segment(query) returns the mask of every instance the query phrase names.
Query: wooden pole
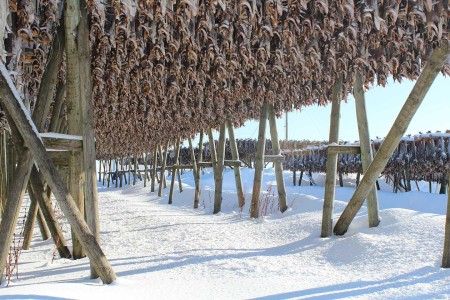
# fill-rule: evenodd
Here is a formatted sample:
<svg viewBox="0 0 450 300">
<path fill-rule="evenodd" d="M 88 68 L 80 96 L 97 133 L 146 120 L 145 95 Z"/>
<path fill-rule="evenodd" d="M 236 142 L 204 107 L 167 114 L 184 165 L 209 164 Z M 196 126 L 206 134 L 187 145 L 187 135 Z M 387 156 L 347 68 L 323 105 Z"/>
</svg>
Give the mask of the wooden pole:
<svg viewBox="0 0 450 300">
<path fill-rule="evenodd" d="M 335 194 L 335 189 L 337 168 L 338 154 L 334 154 L 328 153 L 327 157 L 325 186 L 325 190 L 322 219 L 321 236 L 322 238 L 331 236 L 332 233 L 334 204 Z M 332 107 L 330 119 L 330 123 L 329 144 L 335 143 L 339 143 L 340 106 L 342 87 L 342 76 L 340 76 L 334 84 L 332 92 Z"/>
<path fill-rule="evenodd" d="M 160 174 L 160 183 L 158 193 L 158 197 L 161 197 L 162 195 L 162 191 L 165 179 L 165 171 L 167 159 L 169 144 L 169 142 L 167 142 L 165 146 L 164 153 L 162 156 L 162 162 Z"/>
<path fill-rule="evenodd" d="M 44 241 L 49 239 L 51 236 L 51 234 L 47 225 L 41 209 L 39 207 L 38 210 L 37 218 L 39 229 L 40 227 L 41 236 Z"/>
<path fill-rule="evenodd" d="M 115 280 L 116 276 L 94 236 L 90 231 L 75 203 L 53 163 L 49 157 L 34 125 L 24 106 L 4 64 L 0 63 L 1 76 L 0 77 L 0 89 L 2 96 L 0 99 L 3 107 L 11 117 L 25 142 L 26 150 L 30 152 L 53 192 L 63 212 L 70 224 L 77 234 L 84 248 L 94 265 L 97 272 L 104 283 L 110 283 Z M 24 160 L 23 155 L 16 170 L 31 169 L 32 161 Z M 26 185 L 24 183 L 22 189 L 17 189 L 17 193 L 23 193 Z M 0 238 L 0 242 L 9 241 L 7 244 L 9 247 L 10 239 Z M 20 164 L 28 163 L 27 168 L 19 168 Z M 28 174 L 19 174 L 17 175 L 29 178 L 29 171 Z M 6 256 L 0 260 L 0 261 L 1 262 L 6 261 Z M 20 199 L 20 197 L 15 197 L 11 199 Z M 7 248 L 3 245 L 0 249 Z M 19 183 L 19 180 L 14 181 Z M 3 270 L 4 264 L 1 269 Z M 4 230 L 0 230 L 0 233 Z"/>
<path fill-rule="evenodd" d="M 442 262 L 442 268 L 450 268 L 450 184 L 447 184 L 447 199 L 448 197 L 447 205 L 446 218 L 445 229 L 444 242 L 444 246 Z M 450 172 L 447 177 L 450 178 Z"/>
<path fill-rule="evenodd" d="M 225 155 L 225 151 L 226 129 L 225 124 L 220 124 L 219 139 L 217 153 L 216 177 L 215 178 L 215 187 L 214 208 L 213 213 L 215 214 L 221 212 L 222 197 L 223 175 L 223 168 Z"/>
<path fill-rule="evenodd" d="M 56 216 L 53 208 L 51 199 L 46 192 L 43 187 L 44 183 L 41 176 L 35 167 L 33 167 L 30 178 L 30 185 L 31 189 L 29 189 L 30 198 L 35 200 L 41 209 L 45 220 L 48 226 L 50 232 L 58 251 L 59 255 L 64 258 L 71 258 L 72 256 L 67 246 L 67 243 L 60 227 Z"/>
<path fill-rule="evenodd" d="M 199 181 L 197 179 L 199 171 L 197 165 L 192 139 L 190 136 L 188 139 L 191 159 L 191 163 L 193 167 L 193 173 L 195 184 L 194 203 L 194 209 L 198 208 L 199 201 L 200 191 Z"/>
<path fill-rule="evenodd" d="M 263 174 L 264 163 L 265 147 L 265 141 L 267 113 L 267 104 L 264 104 L 261 110 L 258 137 L 255 161 L 255 166 L 254 181 L 250 211 L 250 216 L 253 218 L 258 218 L 259 214 L 259 204 L 260 196 Z"/>
<path fill-rule="evenodd" d="M 286 211 L 288 207 L 283 172 L 282 161 L 279 160 L 274 162 L 275 168 L 275 172 L 277 185 L 278 197 L 279 208 L 282 213 Z M 272 150 L 274 155 L 280 155 L 281 151 L 279 143 L 278 132 L 276 125 L 276 120 L 275 113 L 273 105 L 268 105 L 267 109 L 269 122 L 270 131 L 272 144 Z"/>
<path fill-rule="evenodd" d="M 64 4 L 64 17 L 66 57 L 66 102 L 68 134 L 75 135 L 82 135 L 81 103 L 80 62 L 78 46 L 82 46 L 77 44 L 77 38 L 80 33 L 78 28 L 80 24 L 80 4 L 79 0 L 66 0 Z M 69 161 L 69 189 L 72 196 L 75 201 L 80 212 L 84 216 L 85 202 L 83 189 L 84 185 L 83 158 L 80 153 L 72 152 Z M 83 258 L 85 255 L 80 242 L 74 230 L 72 230 L 73 258 L 76 259 Z M 85 74 L 81 77 L 91 78 L 88 74 Z M 87 85 L 84 89 L 87 90 Z"/>
<path fill-rule="evenodd" d="M 335 226 L 334 231 L 335 235 L 343 235 L 347 231 L 349 226 L 371 189 L 379 175 L 383 169 L 404 135 L 409 124 L 432 84 L 442 68 L 449 52 L 448 49 L 449 47 L 448 42 L 443 42 L 440 48 L 436 48 L 433 52 L 406 101 L 395 121 L 394 124 L 386 137 L 375 157 L 348 204 Z"/>
<path fill-rule="evenodd" d="M 364 175 L 369 165 L 371 164 L 373 157 L 366 110 L 365 97 L 363 87 L 363 75 L 357 70 L 355 79 L 354 90 L 355 105 L 358 127 L 361 152 L 361 158 L 363 171 Z M 379 210 L 377 190 L 375 184 L 367 197 L 368 221 L 370 227 L 376 227 L 379 223 Z"/>
<path fill-rule="evenodd" d="M 243 189 L 241 175 L 241 171 L 239 166 L 234 167 L 234 175 L 235 177 L 236 189 L 237 194 L 239 209 L 240 207 L 241 211 L 245 204 L 245 197 Z M 237 145 L 234 132 L 234 128 L 232 123 L 228 121 L 227 123 L 229 139 L 230 141 L 230 147 L 233 161 L 234 160 L 239 160 L 239 154 Z"/>
<path fill-rule="evenodd" d="M 198 208 L 199 204 L 200 196 L 200 188 L 201 172 L 201 168 L 197 164 L 203 160 L 203 141 L 204 135 L 203 131 L 200 132 L 199 141 L 199 149 L 198 156 L 196 162 L 194 160 L 195 166 L 195 174 L 196 188 L 194 200 L 194 208 Z"/>
<path fill-rule="evenodd" d="M 151 184 L 151 192 L 154 192 L 155 190 L 156 173 L 157 165 L 157 150 L 156 147 L 153 153 L 152 169 Z"/>
<path fill-rule="evenodd" d="M 36 219 L 39 207 L 37 204 L 37 200 L 36 202 L 35 199 L 32 199 L 30 194 L 30 204 L 25 224 L 24 228 L 23 239 L 22 249 L 27 250 L 29 250 L 33 234 L 34 226 Z"/>
<path fill-rule="evenodd" d="M 170 190 L 168 204 L 172 204 L 173 194 L 175 183 L 176 173 L 179 155 L 180 149 L 180 141 L 181 140 L 177 139 L 175 147 L 174 162 L 173 160 L 172 174 Z"/>
<path fill-rule="evenodd" d="M 89 29 L 87 8 L 87 4 L 86 0 L 80 0 L 81 19 L 78 28 L 78 46 L 80 66 L 80 74 L 84 74 L 80 78 L 80 92 L 81 113 L 83 140 L 83 155 L 84 187 L 84 193 L 86 208 L 87 221 L 89 228 L 96 239 L 97 243 L 100 243 L 100 232 L 98 200 L 96 174 L 96 161 L 95 138 L 94 126 L 93 122 L 94 116 L 94 112 L 92 94 L 91 67 L 91 58 L 89 38 Z M 91 279 L 98 278 L 98 275 L 95 270 L 93 263 L 91 261 Z M 98 169 L 101 171 L 101 164 Z"/>
<path fill-rule="evenodd" d="M 144 156 L 144 187 L 148 186 L 147 185 L 147 181 L 148 167 L 148 153 L 146 152 Z"/>
<path fill-rule="evenodd" d="M 216 170 L 217 158 L 217 154 L 214 140 L 212 130 L 210 127 L 208 131 L 209 144 L 210 148 L 210 152 L 211 160 L 213 167 L 214 176 L 216 176 Z"/>
</svg>

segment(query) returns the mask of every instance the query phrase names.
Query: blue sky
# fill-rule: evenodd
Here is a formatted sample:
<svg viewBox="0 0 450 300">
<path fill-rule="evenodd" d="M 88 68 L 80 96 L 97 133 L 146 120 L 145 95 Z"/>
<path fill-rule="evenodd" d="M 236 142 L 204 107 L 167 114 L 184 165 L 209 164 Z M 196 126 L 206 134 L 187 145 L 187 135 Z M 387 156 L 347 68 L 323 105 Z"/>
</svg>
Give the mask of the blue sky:
<svg viewBox="0 0 450 300">
<path fill-rule="evenodd" d="M 366 102 L 371 138 L 380 137 L 385 137 L 402 107 L 413 87 L 415 82 L 405 80 L 400 84 L 390 79 L 386 87 L 375 86 L 366 92 Z M 416 134 L 422 131 L 450 130 L 450 78 L 440 75 L 433 84 L 411 123 L 406 133 Z M 313 106 L 307 107 L 300 111 L 290 112 L 288 118 L 289 124 L 288 131 L 289 139 L 300 140 L 304 139 L 315 140 L 328 140 L 331 105 L 325 107 Z M 349 96 L 347 103 L 342 103 L 341 108 L 340 139 L 347 141 L 359 140 L 358 135 L 354 102 L 353 96 Z M 235 130 L 236 138 L 257 138 L 258 132 L 258 121 L 249 121 L 242 127 Z M 285 139 L 285 117 L 276 120 L 280 139 Z M 268 129 L 265 136 L 269 136 Z"/>
</svg>

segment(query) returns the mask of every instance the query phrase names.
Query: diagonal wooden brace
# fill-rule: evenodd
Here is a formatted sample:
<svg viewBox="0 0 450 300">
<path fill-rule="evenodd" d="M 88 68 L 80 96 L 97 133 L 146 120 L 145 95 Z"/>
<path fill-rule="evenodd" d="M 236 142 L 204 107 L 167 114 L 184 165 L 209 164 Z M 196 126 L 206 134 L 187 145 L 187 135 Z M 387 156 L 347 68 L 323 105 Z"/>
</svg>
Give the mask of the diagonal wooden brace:
<svg viewBox="0 0 450 300">
<path fill-rule="evenodd" d="M 334 228 L 334 234 L 338 235 L 342 235 L 346 233 L 350 224 L 363 204 L 364 200 L 368 195 L 370 191 L 373 187 L 379 175 L 386 165 L 389 159 L 405 133 L 414 115 L 419 107 L 432 84 L 442 68 L 449 53 L 449 46 L 448 41 L 442 43 L 441 47 L 435 49 L 412 90 L 389 132 L 362 180 L 356 189 L 354 194 L 345 209 Z"/>
</svg>

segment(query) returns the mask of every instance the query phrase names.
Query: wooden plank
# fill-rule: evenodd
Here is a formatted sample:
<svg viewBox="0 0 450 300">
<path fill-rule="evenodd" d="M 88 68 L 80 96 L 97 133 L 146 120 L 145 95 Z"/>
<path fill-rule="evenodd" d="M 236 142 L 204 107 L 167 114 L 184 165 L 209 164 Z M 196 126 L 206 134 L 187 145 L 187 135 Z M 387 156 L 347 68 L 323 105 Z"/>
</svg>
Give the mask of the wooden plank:
<svg viewBox="0 0 450 300">
<path fill-rule="evenodd" d="M 1 77 L 0 78 L 0 89 L 2 96 L 0 99 L 3 107 L 11 117 L 18 129 L 25 143 L 26 148 L 31 154 L 53 192 L 64 214 L 72 227 L 77 233 L 81 242 L 90 258 L 95 264 L 95 268 L 104 283 L 110 283 L 115 280 L 116 276 L 95 238 L 89 229 L 67 188 L 57 170 L 47 154 L 44 146 L 38 136 L 38 132 L 25 108 L 4 64 L 0 62 Z M 31 172 L 32 159 L 31 162 L 27 162 Z M 0 238 L 0 242 L 8 240 Z M 25 174 L 27 179 L 30 174 Z M 21 164 L 23 160 L 18 162 Z"/>
<path fill-rule="evenodd" d="M 260 196 L 263 174 L 265 150 L 266 134 L 267 108 L 267 104 L 264 104 L 261 110 L 260 116 L 258 136 L 257 147 L 257 152 L 255 158 L 255 167 L 254 180 L 250 210 L 250 218 L 259 218 L 259 204 Z"/>
<path fill-rule="evenodd" d="M 58 150 L 73 151 L 82 151 L 83 149 L 83 140 L 68 139 L 61 137 L 57 137 L 47 136 L 43 134 L 41 134 L 41 138 L 43 142 L 46 149 Z M 60 134 L 60 136 L 68 136 L 70 135 L 66 135 Z"/>
<path fill-rule="evenodd" d="M 266 155 L 264 156 L 264 160 L 267 164 L 267 162 L 283 162 L 284 160 L 284 156 L 282 155 Z"/>
<path fill-rule="evenodd" d="M 372 150 L 365 102 L 365 98 L 363 86 L 363 75 L 357 70 L 353 92 L 355 100 L 355 104 L 358 126 L 360 145 L 361 157 L 363 172 L 364 174 L 366 172 L 373 159 L 373 155 Z M 368 221 L 370 227 L 376 227 L 379 223 L 379 213 L 378 196 L 375 184 L 367 197 Z"/>
<path fill-rule="evenodd" d="M 69 162 L 71 154 L 69 151 L 49 151 L 48 154 L 49 158 L 53 161 L 54 165 L 59 166 L 65 166 L 65 167 L 69 166 Z"/>
<path fill-rule="evenodd" d="M 213 213 L 215 214 L 221 212 L 222 198 L 223 174 L 223 169 L 225 154 L 225 149 L 226 129 L 225 124 L 221 124 L 219 132 L 219 139 L 217 153 L 217 163 L 216 168 L 215 185 L 214 208 Z"/>
<path fill-rule="evenodd" d="M 197 165 L 201 167 L 213 167 L 213 163 L 211 162 L 198 162 Z"/>
<path fill-rule="evenodd" d="M 334 205 L 335 193 L 335 187 L 338 155 L 329 151 L 328 149 L 327 157 L 325 186 L 325 190 L 322 219 L 321 236 L 323 238 L 331 236 L 332 233 Z M 342 86 L 342 76 L 340 76 L 333 86 L 332 95 L 332 108 L 330 118 L 330 124 L 329 143 L 337 143 L 339 139 L 340 110 L 340 106 Z M 302 171 L 300 178 L 300 184 L 301 182 L 303 173 Z"/>
<path fill-rule="evenodd" d="M 393 125 L 360 183 L 356 189 L 355 192 L 335 226 L 333 231 L 337 235 L 342 235 L 346 233 L 350 224 L 358 212 L 381 172 L 386 165 L 389 159 L 398 145 L 413 117 L 419 107 L 432 84 L 442 68 L 449 52 L 449 41 L 442 43 L 441 47 L 435 48 L 431 56 L 415 84 Z"/>
<path fill-rule="evenodd" d="M 276 120 L 274 108 L 272 104 L 268 106 L 268 116 L 270 132 L 272 144 L 272 148 L 274 155 L 265 155 L 265 161 L 269 157 L 273 157 L 275 164 L 275 172 L 277 185 L 278 199 L 279 208 L 282 213 L 286 211 L 288 207 L 284 180 L 282 163 L 284 160 L 284 156 L 280 154 L 280 148 L 277 128 L 276 125 Z"/>
<path fill-rule="evenodd" d="M 228 166 L 239 167 L 243 166 L 243 165 L 242 161 L 238 160 L 224 160 L 224 165 Z"/>
<path fill-rule="evenodd" d="M 328 145 L 327 148 L 327 154 L 332 154 L 330 155 L 339 154 L 359 154 L 361 153 L 361 149 L 359 145 Z"/>
</svg>

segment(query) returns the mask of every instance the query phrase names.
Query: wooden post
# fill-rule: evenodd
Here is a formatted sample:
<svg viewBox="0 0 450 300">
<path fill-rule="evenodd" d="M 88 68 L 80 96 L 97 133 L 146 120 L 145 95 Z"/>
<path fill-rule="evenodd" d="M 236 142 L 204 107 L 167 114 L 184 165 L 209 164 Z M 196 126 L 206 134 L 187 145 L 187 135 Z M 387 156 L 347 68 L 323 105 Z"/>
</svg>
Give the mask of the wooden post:
<svg viewBox="0 0 450 300">
<path fill-rule="evenodd" d="M 325 186 L 325 190 L 322 219 L 321 236 L 322 238 L 331 236 L 332 233 L 334 204 L 335 194 L 335 189 L 337 168 L 338 154 L 327 153 L 327 157 Z M 329 144 L 335 143 L 337 144 L 339 140 L 339 132 L 340 106 L 342 87 L 342 75 L 336 81 L 333 87 L 332 94 L 332 107 L 330 119 L 330 123 Z"/>
<path fill-rule="evenodd" d="M 42 211 L 45 220 L 48 226 L 59 254 L 63 258 L 71 258 L 72 256 L 67 246 L 67 243 L 60 227 L 56 216 L 53 208 L 51 199 L 45 191 L 43 187 L 44 183 L 41 176 L 35 167 L 33 167 L 30 178 L 30 185 L 31 189 L 29 189 L 30 198 L 38 204 Z"/>
<path fill-rule="evenodd" d="M 194 200 L 194 208 L 198 208 L 200 195 L 200 188 L 201 172 L 201 168 L 197 164 L 203 161 L 203 141 L 204 135 L 203 131 L 200 132 L 199 141 L 199 149 L 198 156 L 196 161 L 192 162 L 195 163 L 195 174 L 196 188 Z"/>
<path fill-rule="evenodd" d="M 41 209 L 39 207 L 38 210 L 37 218 L 39 229 L 40 227 L 41 236 L 44 241 L 49 239 L 51 236 L 51 234 L 47 225 Z"/>
<path fill-rule="evenodd" d="M 409 124 L 432 84 L 442 68 L 449 52 L 448 49 L 449 47 L 448 42 L 443 42 L 440 48 L 436 48 L 433 52 L 406 101 L 389 132 L 364 176 L 344 211 L 336 224 L 333 232 L 337 235 L 343 235 L 347 231 L 349 226 L 371 189 L 379 175 L 385 166 L 404 135 Z"/>
<path fill-rule="evenodd" d="M 287 202 L 285 186 L 284 178 L 283 173 L 282 161 L 278 160 L 274 161 L 277 186 L 279 208 L 282 213 L 286 211 L 288 207 Z M 276 125 L 276 120 L 275 113 L 273 105 L 268 105 L 267 109 L 269 122 L 270 131 L 272 144 L 272 151 L 274 155 L 280 155 L 281 153 L 278 136 L 278 133 Z"/>
<path fill-rule="evenodd" d="M 214 140 L 212 130 L 210 127 L 208 131 L 209 144 L 210 148 L 210 152 L 211 160 L 213 167 L 214 176 L 216 176 L 216 170 L 217 158 L 217 154 Z"/>
<path fill-rule="evenodd" d="M 174 162 L 173 160 L 172 173 L 171 184 L 170 188 L 168 204 L 172 204 L 173 194 L 175 183 L 176 173 L 179 155 L 180 149 L 180 141 L 181 140 L 177 139 L 175 147 Z"/>
<path fill-rule="evenodd" d="M 156 171 L 157 167 L 157 150 L 156 147 L 153 153 L 152 169 L 151 184 L 151 192 L 154 192 L 155 190 Z"/>
<path fill-rule="evenodd" d="M 2 134 L 1 155 L 1 160 L 0 158 L 1 166 L 1 171 L 2 175 L 1 182 L 1 197 L 2 215 L 3 213 L 5 205 L 6 207 L 7 197 L 7 175 L 8 177 L 7 170 L 7 140 L 6 136 L 7 134 L 5 130 L 4 130 Z M 1 216 L 0 214 L 0 218 L 1 220 Z"/>
<path fill-rule="evenodd" d="M 366 110 L 364 90 L 363 89 L 363 75 L 357 70 L 355 79 L 354 90 L 355 105 L 358 127 L 361 152 L 361 158 L 363 171 L 364 175 L 369 165 L 371 164 L 373 157 Z M 375 184 L 367 197 L 367 206 L 369 227 L 376 227 L 379 223 L 379 210 L 377 190 Z"/>
<path fill-rule="evenodd" d="M 188 138 L 190 153 L 191 159 L 191 163 L 193 167 L 193 173 L 195 184 L 194 203 L 194 209 L 198 208 L 199 201 L 200 191 L 199 181 L 197 179 L 199 171 L 197 165 L 194 149 L 191 137 Z"/>
<path fill-rule="evenodd" d="M 67 0 L 64 4 L 64 17 L 66 56 L 66 86 L 66 102 L 68 134 L 75 135 L 82 135 L 82 128 L 81 124 L 82 120 L 80 102 L 81 104 L 80 65 L 79 52 L 77 38 L 79 34 L 80 16 L 80 4 L 79 0 Z M 72 152 L 69 162 L 69 189 L 72 196 L 75 201 L 80 212 L 84 216 L 84 206 L 85 202 L 83 189 L 84 183 L 83 158 L 80 153 Z M 74 230 L 72 230 L 73 258 L 76 259 L 83 258 L 85 255 Z M 83 77 L 91 77 L 85 73 Z M 87 90 L 87 85 L 84 89 Z"/>
<path fill-rule="evenodd" d="M 80 0 L 81 19 L 78 28 L 78 46 L 80 66 L 80 74 L 84 75 L 80 77 L 80 97 L 83 140 L 83 155 L 84 189 L 84 198 L 86 206 L 86 211 L 87 221 L 89 228 L 96 239 L 97 243 L 100 243 L 100 236 L 99 215 L 97 187 L 96 174 L 96 159 L 95 140 L 94 123 L 93 125 L 94 112 L 92 94 L 91 69 L 91 58 L 89 38 L 89 29 L 87 7 L 86 0 Z M 93 263 L 91 261 L 91 279 L 98 278 L 98 275 L 95 270 Z M 101 164 L 98 169 L 101 171 Z"/>
<path fill-rule="evenodd" d="M 35 199 L 32 199 L 30 194 L 30 204 L 25 224 L 24 228 L 23 239 L 22 249 L 27 250 L 31 247 L 30 246 L 33 234 L 34 226 L 36 219 L 39 207 L 36 202 Z"/>
<path fill-rule="evenodd" d="M 169 144 L 169 142 L 167 142 L 165 146 L 164 153 L 164 155 L 162 155 L 162 162 L 160 174 L 160 183 L 158 193 L 158 197 L 161 197 L 162 195 L 162 191 L 165 180 L 165 171 L 167 159 Z"/>
<path fill-rule="evenodd" d="M 261 110 L 258 137 L 255 161 L 255 166 L 254 181 L 250 211 L 250 217 L 254 218 L 258 218 L 259 214 L 259 204 L 263 173 L 264 164 L 265 146 L 265 141 L 267 113 L 267 104 L 264 104 Z"/>
<path fill-rule="evenodd" d="M 137 171 L 139 165 L 138 164 L 138 157 L 136 153 L 134 156 L 134 162 L 133 179 L 133 185 L 137 184 L 136 183 Z"/>
<path fill-rule="evenodd" d="M 444 246 L 442 262 L 442 268 L 450 268 L 450 184 L 447 184 L 447 199 L 448 197 L 446 216 L 445 230 L 444 241 Z M 450 178 L 450 172 L 447 177 Z"/>
<path fill-rule="evenodd" d="M 95 236 L 91 233 L 82 215 L 78 209 L 72 197 L 68 191 L 62 179 L 53 163 L 49 157 L 34 125 L 24 106 L 4 64 L 0 62 L 0 68 L 1 72 L 0 81 L 1 100 L 2 106 L 8 113 L 19 131 L 25 143 L 26 148 L 24 152 L 30 152 L 53 192 L 63 212 L 70 224 L 77 234 L 84 248 L 94 265 L 97 272 L 104 283 L 110 283 L 115 280 L 116 276 L 110 265 L 96 240 Z M 24 160 L 23 155 L 16 170 L 31 169 L 32 161 Z M 20 189 L 16 189 L 18 193 L 23 193 L 26 185 L 24 183 Z M 10 244 L 10 239 L 0 238 L 0 243 L 7 242 Z M 20 164 L 28 163 L 27 168 L 19 168 Z M 17 174 L 21 176 L 29 178 L 29 171 L 28 174 Z M 3 244 L 0 249 L 8 249 Z M 0 262 L 6 261 L 6 255 Z M 20 197 L 14 197 L 13 199 L 20 199 Z M 0 230 L 0 235 L 3 231 L 4 230 Z M 19 180 L 14 181 L 19 183 Z M 1 269 L 3 270 L 4 264 Z"/>
<path fill-rule="evenodd" d="M 147 181 L 148 165 L 148 153 L 145 153 L 144 158 L 144 187 L 148 186 L 147 185 Z"/>
<path fill-rule="evenodd" d="M 225 155 L 225 151 L 226 129 L 225 124 L 220 124 L 219 140 L 217 152 L 217 163 L 216 167 L 215 186 L 214 208 L 213 213 L 215 214 L 221 212 L 222 197 L 223 175 L 223 168 Z"/>
<path fill-rule="evenodd" d="M 240 207 L 241 211 L 245 204 L 245 196 L 243 190 L 240 167 L 236 166 L 234 169 L 234 175 L 235 177 L 236 189 L 237 194 L 239 209 Z M 239 160 L 239 154 L 237 145 L 234 132 L 234 128 L 232 123 L 228 121 L 227 123 L 229 139 L 230 141 L 230 147 L 233 161 L 234 160 Z"/>
</svg>

